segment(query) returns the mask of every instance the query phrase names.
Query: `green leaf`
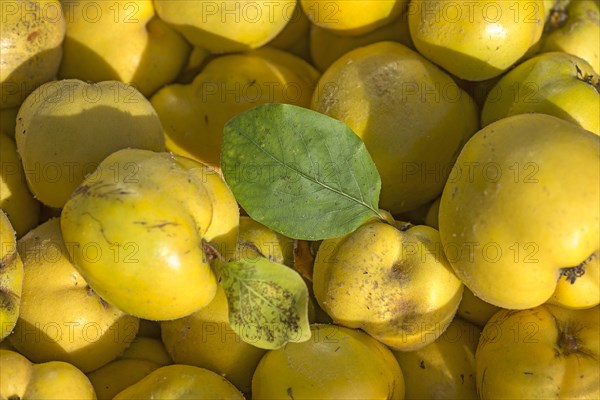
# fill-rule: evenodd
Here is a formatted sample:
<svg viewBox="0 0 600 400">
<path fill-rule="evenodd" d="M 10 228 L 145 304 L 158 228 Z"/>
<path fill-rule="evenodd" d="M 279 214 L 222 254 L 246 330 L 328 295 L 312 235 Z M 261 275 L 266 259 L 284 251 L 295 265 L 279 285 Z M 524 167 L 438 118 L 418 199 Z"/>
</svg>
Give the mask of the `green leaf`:
<svg viewBox="0 0 600 400">
<path fill-rule="evenodd" d="M 317 240 L 341 236 L 354 230 L 372 216 L 379 216 L 378 204 L 381 185 L 380 176 L 363 142 L 346 124 L 323 114 L 301 107 L 284 104 L 265 104 L 239 114 L 225 124 L 221 163 L 221 168 L 225 179 L 239 203 L 251 217 L 278 232 L 294 239 Z"/>
<path fill-rule="evenodd" d="M 262 256 L 257 256 L 253 258 L 247 257 L 231 262 L 225 262 L 215 259 L 215 266 L 228 301 L 229 317 L 229 322 L 233 329 L 245 341 L 257 347 L 267 349 L 277 349 L 289 342 L 301 342 L 310 339 L 311 334 L 308 318 L 308 290 L 304 281 L 297 272 L 284 265 L 273 262 Z"/>
</svg>

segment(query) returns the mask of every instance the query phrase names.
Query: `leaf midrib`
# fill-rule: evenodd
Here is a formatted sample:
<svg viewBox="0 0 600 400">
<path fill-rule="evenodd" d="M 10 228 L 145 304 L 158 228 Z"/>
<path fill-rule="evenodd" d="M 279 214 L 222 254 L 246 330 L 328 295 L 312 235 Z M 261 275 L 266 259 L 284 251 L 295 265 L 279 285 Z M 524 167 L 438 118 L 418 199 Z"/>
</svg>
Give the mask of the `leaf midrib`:
<svg viewBox="0 0 600 400">
<path fill-rule="evenodd" d="M 299 174 L 307 180 L 317 184 L 324 188 L 353 201 L 358 204 L 368 209 L 378 216 L 380 216 L 379 211 L 374 208 L 370 205 L 364 201 L 356 198 L 347 194 L 311 177 L 303 172 L 289 166 L 269 152 L 264 149 L 255 141 L 249 136 L 245 134 L 243 130 L 239 130 L 240 135 L 247 139 L 258 148 L 258 149 L 281 165 Z"/>
</svg>

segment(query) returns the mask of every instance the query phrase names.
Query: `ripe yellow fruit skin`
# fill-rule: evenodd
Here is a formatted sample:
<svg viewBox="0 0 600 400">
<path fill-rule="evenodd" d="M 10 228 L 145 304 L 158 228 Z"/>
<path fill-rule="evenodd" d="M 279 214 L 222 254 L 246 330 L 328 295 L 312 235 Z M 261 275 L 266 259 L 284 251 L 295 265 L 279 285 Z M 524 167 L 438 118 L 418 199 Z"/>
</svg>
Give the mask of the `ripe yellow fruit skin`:
<svg viewBox="0 0 600 400">
<path fill-rule="evenodd" d="M 8 336 L 13 330 L 20 314 L 22 288 L 24 276 L 23 265 L 21 257 L 17 250 L 17 240 L 15 231 L 12 226 L 10 221 L 2 209 L 0 209 L 0 342 Z"/>
<path fill-rule="evenodd" d="M 600 4 L 594 0 L 570 0 L 566 6 L 567 20 L 564 26 L 550 32 L 542 38 L 541 51 L 559 51 L 575 55 L 584 59 L 592 66 L 597 74 L 600 74 L 600 53 L 598 49 L 600 46 Z"/>
<path fill-rule="evenodd" d="M 440 234 L 446 255 L 456 273 L 467 287 L 478 297 L 491 304 L 508 309 L 524 309 L 537 306 L 547 301 L 555 291 L 561 269 L 577 266 L 598 250 L 600 214 L 600 156 L 599 147 L 600 137 L 573 124 L 552 116 L 541 114 L 523 114 L 506 118 L 489 125 L 480 131 L 466 144 L 457 160 L 452 178 L 448 180 L 441 198 L 439 217 Z"/>
<path fill-rule="evenodd" d="M 406 383 L 406 399 L 446 399 L 450 400 L 461 399 L 478 399 L 475 377 L 475 354 L 481 332 L 479 328 L 456 317 L 444 333 L 434 342 L 416 351 L 407 352 L 393 351 L 394 355 L 398 361 L 403 373 Z"/>
<path fill-rule="evenodd" d="M 13 333 L 8 339 L 17 350 L 34 362 L 66 361 L 84 372 L 89 372 L 109 362 L 123 352 L 135 337 L 138 327 L 138 319 L 106 303 L 90 289 L 71 261 L 69 249 L 61 237 L 59 218 L 54 218 L 35 228 L 18 241 L 18 251 L 23 256 L 24 270 L 23 290 L 21 298 L 21 310 Z"/>
<path fill-rule="evenodd" d="M 17 1 L 13 2 L 3 2 L 1 15 L 0 36 L 2 40 L 2 57 L 0 57 L 0 108 L 18 107 L 29 94 L 40 85 L 55 78 L 63 55 L 63 40 L 65 36 L 66 25 L 61 3 L 57 0 Z"/>
<path fill-rule="evenodd" d="M 550 52 L 538 55 L 521 63 L 505 74 L 491 90 L 483 106 L 481 114 L 481 125 L 485 126 L 492 122 L 511 115 L 536 112 L 552 115 L 574 123 L 600 136 L 600 118 L 599 114 L 600 104 L 599 82 L 600 78 L 588 62 L 578 57 L 560 52 Z"/>
<path fill-rule="evenodd" d="M 391 21 L 401 13 L 407 0 L 382 0 L 376 1 L 342 0 L 331 1 L 323 0 L 299 0 L 300 4 L 311 22 L 315 25 L 342 35 L 360 35 L 368 33 L 381 26 Z"/>
<path fill-rule="evenodd" d="M 479 81 L 492 78 L 499 75 L 518 61 L 532 47 L 540 40 L 544 28 L 545 8 L 542 0 L 537 0 L 517 2 L 486 0 L 476 2 L 460 1 L 449 3 L 439 0 L 424 0 L 411 3 L 409 10 L 409 27 L 415 47 L 422 55 L 459 78 L 471 81 Z"/>
<path fill-rule="evenodd" d="M 94 177 L 87 179 L 67 202 L 61 216 L 61 228 L 66 241 L 75 243 L 73 259 L 89 285 L 104 299 L 131 314 L 150 320 L 172 319 L 184 316 L 208 304 L 212 299 L 216 290 L 216 279 L 202 250 L 201 241 L 212 220 L 212 202 L 202 182 L 167 153 L 157 153 L 130 149 L 110 154 L 98 168 Z M 84 251 L 89 246 L 99 247 L 98 257 L 88 257 Z M 111 246 L 121 252 L 111 251 Z"/>
<path fill-rule="evenodd" d="M 44 84 L 36 89 L 24 102 L 18 112 L 15 137 L 18 151 L 21 158 L 30 190 L 39 201 L 51 207 L 62 208 L 70 195 L 83 180 L 86 175 L 93 173 L 96 166 L 106 157 L 115 151 L 125 148 L 140 148 L 156 151 L 164 151 L 165 143 L 163 129 L 158 116 L 149 101 L 135 88 L 118 81 L 105 81 L 97 83 L 88 83 L 75 79 L 67 79 Z"/>
<path fill-rule="evenodd" d="M 246 0 L 240 0 L 221 2 L 216 2 L 209 0 L 188 0 L 178 1 L 156 0 L 154 6 L 159 17 L 181 33 L 192 44 L 206 49 L 213 53 L 236 52 L 257 48 L 264 45 L 278 35 L 290 20 L 297 5 L 295 0 L 285 0 L 274 2 L 267 0 L 250 1 Z"/>
<path fill-rule="evenodd" d="M 463 286 L 442 253 L 438 231 L 428 226 L 416 226 L 404 231 L 387 223 L 378 221 L 365 224 L 352 233 L 340 238 L 324 240 L 321 244 L 314 264 L 313 285 L 315 296 L 321 308 L 327 312 L 335 323 L 352 328 L 360 328 L 393 349 L 408 351 L 424 347 L 440 336 L 454 317 L 462 296 Z"/>
<path fill-rule="evenodd" d="M 71 364 L 60 361 L 52 361 L 39 364 L 35 364 L 15 351 L 0 349 L 0 399 L 34 399 L 57 400 L 96 400 L 96 395 L 92 385 L 86 375 Z"/>
<path fill-rule="evenodd" d="M 363 140 L 381 176 L 382 186 L 379 206 L 395 215 L 415 209 L 440 195 L 452 165 L 462 146 L 478 128 L 478 111 L 472 99 L 454 81 L 450 76 L 416 52 L 399 43 L 386 41 L 358 48 L 343 55 L 324 72 L 315 90 L 311 105 L 312 109 L 344 122 Z"/>
<path fill-rule="evenodd" d="M 490 319 L 483 331 L 476 353 L 477 385 L 478 392 L 481 399 L 516 398 L 541 399 L 597 399 L 600 395 L 600 365 L 598 357 L 600 350 L 600 332 L 599 327 L 600 309 L 596 307 L 585 310 L 569 310 L 550 305 L 543 305 L 532 309 L 522 310 L 501 310 Z"/>
<path fill-rule="evenodd" d="M 116 80 L 135 86 L 144 96 L 149 97 L 162 86 L 173 81 L 184 65 L 191 50 L 190 44 L 176 31 L 156 16 L 152 2 L 121 0 L 96 2 L 92 0 L 84 0 L 75 2 L 66 2 L 65 15 L 67 23 L 64 44 L 64 53 L 58 73 L 58 79 L 76 78 L 85 81 L 97 82 L 111 80 Z"/>
<path fill-rule="evenodd" d="M 226 379 L 209 370 L 187 365 L 175 364 L 159 368 L 129 387 L 115 395 L 114 400 L 139 399 L 143 398 L 150 399 L 168 399 L 211 400 L 215 399 L 230 400 L 244 400 L 244 396 Z"/>
<path fill-rule="evenodd" d="M 390 350 L 382 344 L 361 331 L 328 324 L 313 324 L 311 328 L 311 339 L 301 343 L 289 343 L 277 350 L 270 350 L 261 360 L 254 374 L 252 384 L 252 394 L 254 399 L 280 399 L 285 398 L 308 399 L 384 399 L 399 400 L 404 398 L 405 387 L 402 372 L 396 360 Z"/>
<path fill-rule="evenodd" d="M 561 276 L 554 292 L 548 303 L 571 309 L 583 309 L 595 307 L 600 303 L 600 263 L 598 251 L 594 252 L 585 263 L 585 271 L 584 275 L 579 277 L 572 284 L 565 276 Z"/>
</svg>

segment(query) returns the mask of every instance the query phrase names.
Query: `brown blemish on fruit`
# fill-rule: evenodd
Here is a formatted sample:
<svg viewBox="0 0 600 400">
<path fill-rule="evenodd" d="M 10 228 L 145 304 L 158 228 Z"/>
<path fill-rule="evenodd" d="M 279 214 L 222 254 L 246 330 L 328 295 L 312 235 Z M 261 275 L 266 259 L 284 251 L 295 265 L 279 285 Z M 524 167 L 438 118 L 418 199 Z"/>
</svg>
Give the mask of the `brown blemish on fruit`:
<svg viewBox="0 0 600 400">
<path fill-rule="evenodd" d="M 27 37 L 27 41 L 30 42 L 34 41 L 40 34 L 40 32 L 39 31 L 35 31 L 30 33 L 29 33 Z"/>
<path fill-rule="evenodd" d="M 6 259 L 2 261 L 0 261 L 0 270 L 1 270 L 5 267 L 10 265 L 16 260 L 17 256 L 17 252 L 15 251 L 14 250 Z"/>
</svg>

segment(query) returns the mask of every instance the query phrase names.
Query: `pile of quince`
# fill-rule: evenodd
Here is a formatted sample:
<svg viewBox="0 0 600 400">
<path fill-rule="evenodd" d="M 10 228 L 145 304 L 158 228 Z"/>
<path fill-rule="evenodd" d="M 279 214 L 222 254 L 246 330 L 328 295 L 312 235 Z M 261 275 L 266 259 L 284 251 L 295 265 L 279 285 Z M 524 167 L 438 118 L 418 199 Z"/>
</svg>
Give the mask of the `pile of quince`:
<svg viewBox="0 0 600 400">
<path fill-rule="evenodd" d="M 493 399 L 596 399 L 600 398 L 600 6 L 596 0 L 225 0 L 75 0 L 4 0 L 0 2 L 0 399 Z"/>
</svg>

